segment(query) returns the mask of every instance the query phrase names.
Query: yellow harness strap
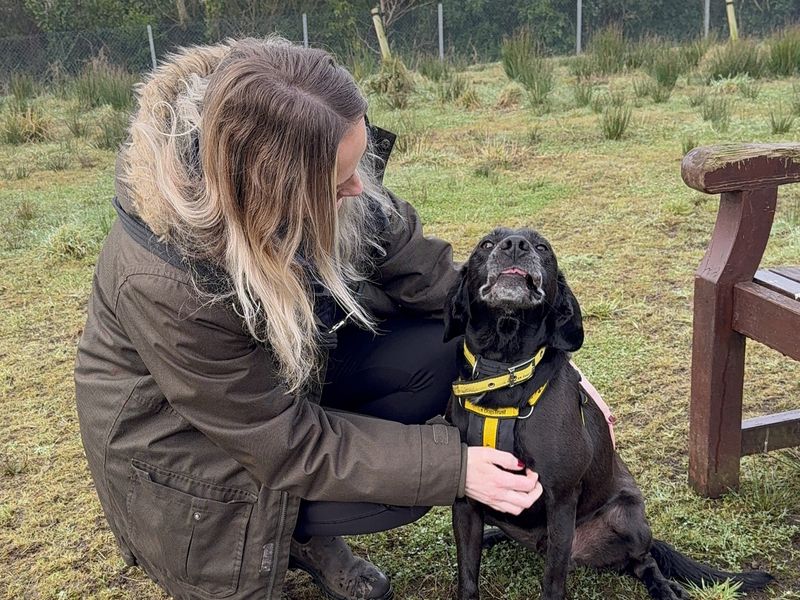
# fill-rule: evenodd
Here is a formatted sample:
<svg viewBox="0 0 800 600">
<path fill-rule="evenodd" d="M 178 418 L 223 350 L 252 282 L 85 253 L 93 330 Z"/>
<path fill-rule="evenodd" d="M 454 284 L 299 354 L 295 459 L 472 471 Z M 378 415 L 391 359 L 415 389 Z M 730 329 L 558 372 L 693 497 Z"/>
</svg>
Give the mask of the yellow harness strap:
<svg viewBox="0 0 800 600">
<path fill-rule="evenodd" d="M 500 408 L 489 408 L 479 406 L 468 400 L 463 401 L 462 407 L 469 412 L 484 417 L 482 436 L 482 445 L 494 448 L 497 448 L 497 434 L 500 420 L 505 419 L 527 419 L 531 414 L 536 404 L 543 394 L 547 386 L 547 381 L 542 386 L 535 391 L 526 402 L 531 408 L 525 416 L 520 417 L 518 408 L 514 407 Z"/>
<path fill-rule="evenodd" d="M 459 397 L 479 394 L 494 390 L 513 386 L 528 380 L 532 377 L 536 367 L 542 359 L 547 347 L 542 347 L 533 358 L 514 366 L 508 368 L 508 373 L 486 378 L 469 381 L 457 381 L 452 384 L 453 394 Z M 479 361 L 464 342 L 463 350 L 465 358 L 474 369 Z"/>
</svg>

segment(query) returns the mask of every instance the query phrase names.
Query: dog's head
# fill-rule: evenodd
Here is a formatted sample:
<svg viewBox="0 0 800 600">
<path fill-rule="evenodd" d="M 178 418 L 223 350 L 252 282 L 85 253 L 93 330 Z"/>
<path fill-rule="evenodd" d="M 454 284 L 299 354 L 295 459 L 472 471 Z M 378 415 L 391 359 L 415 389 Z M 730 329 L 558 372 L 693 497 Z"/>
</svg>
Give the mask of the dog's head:
<svg viewBox="0 0 800 600">
<path fill-rule="evenodd" d="M 537 343 L 570 352 L 579 349 L 584 341 L 580 306 L 558 268 L 556 257 L 548 241 L 534 230 L 499 228 L 486 235 L 477 245 L 462 269 L 460 280 L 450 291 L 445 312 L 445 340 L 469 331 L 471 324 L 473 331 L 490 327 L 502 328 L 504 323 L 515 321 L 521 329 L 516 335 L 535 335 Z"/>
</svg>

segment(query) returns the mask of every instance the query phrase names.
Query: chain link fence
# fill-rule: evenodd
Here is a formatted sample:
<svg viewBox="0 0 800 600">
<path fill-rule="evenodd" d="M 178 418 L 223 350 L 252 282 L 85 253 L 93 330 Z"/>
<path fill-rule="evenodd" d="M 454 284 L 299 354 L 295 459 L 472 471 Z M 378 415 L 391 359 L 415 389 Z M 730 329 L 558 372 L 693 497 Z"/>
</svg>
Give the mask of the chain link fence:
<svg viewBox="0 0 800 600">
<path fill-rule="evenodd" d="M 506 10 L 502 2 L 479 3 L 443 2 L 443 43 L 446 54 L 471 63 L 499 60 L 502 38 L 522 27 L 532 28 L 547 50 L 554 54 L 574 54 L 576 42 L 576 0 L 551 0 L 546 3 L 531 2 L 529 10 Z M 6 82 L 13 73 L 26 73 L 43 82 L 54 75 L 76 75 L 89 60 L 101 55 L 110 63 L 134 73 L 145 72 L 153 68 L 146 22 L 119 28 L 45 33 L 36 35 L 0 38 L 0 83 Z M 703 0 L 661 1 L 659 11 L 628 12 L 607 0 L 583 0 L 583 48 L 596 30 L 613 23 L 621 24 L 628 40 L 657 35 L 680 42 L 701 35 L 703 30 Z M 159 60 L 179 46 L 214 43 L 228 37 L 263 36 L 276 33 L 296 42 L 304 42 L 303 13 L 288 6 L 283 11 L 265 18 L 242 21 L 219 19 L 179 24 L 152 24 L 155 55 Z M 355 57 L 376 59 L 378 44 L 369 12 L 343 22 L 338 14 L 323 11 L 307 14 L 307 34 L 310 45 L 327 49 L 346 63 Z M 387 25 L 392 50 L 410 60 L 422 55 L 437 55 L 439 47 L 437 3 L 431 2 L 422 5 Z M 797 6 L 779 11 L 759 12 L 742 8 L 738 13 L 740 33 L 750 35 L 763 35 L 792 21 L 800 21 L 800 1 Z M 724 38 L 728 34 L 724 2 L 713 1 L 711 13 L 711 31 Z"/>
</svg>

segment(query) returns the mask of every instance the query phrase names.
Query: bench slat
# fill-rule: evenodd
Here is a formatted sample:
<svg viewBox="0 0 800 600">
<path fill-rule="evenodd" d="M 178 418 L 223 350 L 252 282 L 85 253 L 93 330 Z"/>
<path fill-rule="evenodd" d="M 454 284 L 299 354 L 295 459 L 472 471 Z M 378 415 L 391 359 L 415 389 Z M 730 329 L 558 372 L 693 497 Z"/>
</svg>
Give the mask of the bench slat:
<svg viewBox="0 0 800 600">
<path fill-rule="evenodd" d="M 800 282 L 786 277 L 773 268 L 769 270 L 761 270 L 757 271 L 754 277 L 754 281 L 759 284 L 770 289 L 795 300 L 800 300 Z"/>
<path fill-rule="evenodd" d="M 778 267 L 776 268 L 771 268 L 770 270 L 782 276 L 795 281 L 800 282 L 800 267 Z"/>
<path fill-rule="evenodd" d="M 800 360 L 800 338 L 797 334 L 800 329 L 800 303 L 751 281 L 735 285 L 734 292 L 732 326 L 734 330 L 750 338 L 760 342 L 796 360 Z"/>
<path fill-rule="evenodd" d="M 800 445 L 800 409 L 781 413 L 777 413 L 746 420 L 742 422 L 742 455 L 749 455 L 768 452 L 768 451 Z"/>
</svg>

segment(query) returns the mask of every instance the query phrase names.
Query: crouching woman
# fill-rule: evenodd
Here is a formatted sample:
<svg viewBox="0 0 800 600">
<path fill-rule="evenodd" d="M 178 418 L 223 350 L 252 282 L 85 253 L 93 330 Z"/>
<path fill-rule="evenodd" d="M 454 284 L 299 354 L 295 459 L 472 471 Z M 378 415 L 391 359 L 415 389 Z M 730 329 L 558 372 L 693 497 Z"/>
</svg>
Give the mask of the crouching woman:
<svg viewBox="0 0 800 600">
<path fill-rule="evenodd" d="M 442 323 L 436 318 L 456 274 L 447 243 L 423 236 L 415 210 L 374 183 L 378 162 L 369 148 L 365 101 L 350 75 L 324 52 L 273 40 L 245 40 L 184 50 L 161 65 L 140 88 L 129 140 L 118 156 L 115 204 L 118 216 L 99 256 L 75 371 L 77 403 L 83 443 L 102 508 L 127 562 L 140 565 L 165 591 L 178 598 L 278 598 L 289 566 L 306 569 L 329 598 L 392 598 L 390 581 L 377 567 L 353 555 L 341 536 L 379 531 L 411 522 L 433 505 L 449 505 L 462 494 L 514 514 L 531 505 L 542 492 L 534 473 L 510 474 L 519 465 L 512 455 L 492 449 L 465 447 L 453 427 L 425 422 L 444 411 L 455 372 L 455 348 L 442 342 Z"/>
</svg>

